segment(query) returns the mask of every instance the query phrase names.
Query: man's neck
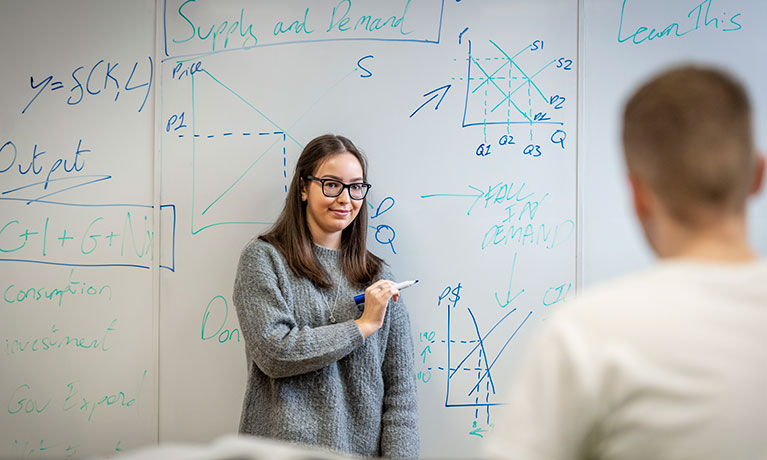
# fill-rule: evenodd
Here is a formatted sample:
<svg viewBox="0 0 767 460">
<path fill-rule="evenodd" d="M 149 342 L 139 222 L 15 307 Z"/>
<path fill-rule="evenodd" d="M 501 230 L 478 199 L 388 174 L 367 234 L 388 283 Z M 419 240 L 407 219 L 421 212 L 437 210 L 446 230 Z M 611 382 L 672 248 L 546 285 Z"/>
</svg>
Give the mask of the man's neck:
<svg viewBox="0 0 767 460">
<path fill-rule="evenodd" d="M 662 241 L 658 241 L 658 255 L 662 258 L 683 258 L 714 262 L 736 263 L 755 260 L 758 256 L 750 247 L 748 242 L 745 219 L 739 216 L 724 216 L 714 224 L 698 229 L 692 229 L 670 222 L 664 228 Z"/>
</svg>

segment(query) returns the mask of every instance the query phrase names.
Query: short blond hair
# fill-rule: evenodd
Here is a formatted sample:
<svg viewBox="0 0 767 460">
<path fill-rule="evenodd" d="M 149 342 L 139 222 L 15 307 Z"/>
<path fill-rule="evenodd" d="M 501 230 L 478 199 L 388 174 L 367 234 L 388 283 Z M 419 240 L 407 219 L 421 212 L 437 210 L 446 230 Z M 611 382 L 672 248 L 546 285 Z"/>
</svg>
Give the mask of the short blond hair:
<svg viewBox="0 0 767 460">
<path fill-rule="evenodd" d="M 738 82 L 719 70 L 688 66 L 665 71 L 639 88 L 626 104 L 623 122 L 623 146 L 629 171 L 653 190 L 676 219 L 685 224 L 696 226 L 706 223 L 721 212 L 743 214 L 755 173 L 756 157 L 753 147 L 750 106 L 746 92 Z"/>
</svg>

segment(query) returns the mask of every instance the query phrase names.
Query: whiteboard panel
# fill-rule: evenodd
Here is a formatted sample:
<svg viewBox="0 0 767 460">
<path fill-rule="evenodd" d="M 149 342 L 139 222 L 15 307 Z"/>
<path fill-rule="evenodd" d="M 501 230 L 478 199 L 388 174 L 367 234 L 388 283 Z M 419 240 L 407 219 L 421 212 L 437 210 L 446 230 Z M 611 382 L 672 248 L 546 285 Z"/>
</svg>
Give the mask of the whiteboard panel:
<svg viewBox="0 0 767 460">
<path fill-rule="evenodd" d="M 742 0 L 722 1 L 680 1 L 676 2 L 627 0 L 623 1 L 585 0 L 581 28 L 584 55 L 582 95 L 583 105 L 579 179 L 582 189 L 582 262 L 583 285 L 588 285 L 646 267 L 654 260 L 633 215 L 620 142 L 620 132 L 623 106 L 637 86 L 667 66 L 691 63 L 716 66 L 732 74 L 742 81 L 750 95 L 754 111 L 754 130 L 757 148 L 763 152 L 767 143 L 766 115 L 767 89 L 763 83 L 767 65 L 763 58 L 767 53 L 767 30 L 760 26 L 767 18 L 767 10 L 763 3 Z M 750 204 L 749 232 L 752 245 L 763 255 L 767 254 L 767 193 L 763 190 Z"/>
<path fill-rule="evenodd" d="M 67 457 L 107 454 L 157 442 L 156 371 L 157 356 L 153 288 L 156 240 L 154 234 L 153 172 L 154 2 L 29 2 L 3 2 L 0 18 L 0 47 L 3 60 L 0 100 L 0 250 L 0 402 L 0 458 Z"/>
<path fill-rule="evenodd" d="M 492 429 L 516 360 L 531 331 L 574 291 L 575 271 L 577 61 L 577 4 L 573 2 L 510 2 L 460 3 L 435 0 L 416 2 L 294 2 L 263 9 L 241 2 L 166 2 L 168 55 L 162 63 L 162 198 L 179 209 L 176 272 L 162 272 L 160 436 L 170 440 L 207 440 L 237 429 L 243 393 L 246 361 L 230 294 L 239 253 L 250 238 L 265 231 L 280 211 L 295 162 L 303 146 L 317 135 L 332 132 L 350 137 L 369 157 L 370 249 L 391 264 L 400 280 L 418 278 L 422 283 L 403 294 L 410 311 L 416 348 L 422 454 L 432 458 L 481 456 L 481 441 Z M 222 37 L 190 38 L 192 26 L 228 32 L 240 17 L 259 39 L 256 48 L 234 28 L 228 48 Z M 392 18 L 385 28 L 369 30 L 366 16 Z M 290 31 L 280 34 L 280 20 Z"/>
<path fill-rule="evenodd" d="M 717 64 L 743 80 L 754 102 L 757 147 L 767 146 L 765 70 L 767 7 L 744 0 L 677 1 L 602 0 L 500 1 L 401 0 L 390 2 L 335 0 L 280 2 L 146 0 L 139 2 L 4 2 L 0 8 L 0 46 L 4 60 L 0 96 L 0 335 L 0 456 L 54 457 L 104 455 L 156 442 L 204 442 L 237 430 L 247 366 L 231 293 L 239 252 L 250 238 L 265 231 L 280 211 L 295 162 L 304 144 L 327 131 L 350 137 L 369 158 L 369 247 L 391 265 L 399 280 L 418 278 L 422 282 L 402 294 L 411 314 L 418 383 L 422 453 L 426 458 L 482 457 L 482 440 L 495 429 L 495 417 L 531 333 L 582 286 L 647 266 L 653 259 L 631 214 L 619 141 L 622 104 L 637 84 L 665 66 L 687 61 Z M 751 202 L 750 239 L 761 254 L 767 254 L 767 193 Z"/>
</svg>

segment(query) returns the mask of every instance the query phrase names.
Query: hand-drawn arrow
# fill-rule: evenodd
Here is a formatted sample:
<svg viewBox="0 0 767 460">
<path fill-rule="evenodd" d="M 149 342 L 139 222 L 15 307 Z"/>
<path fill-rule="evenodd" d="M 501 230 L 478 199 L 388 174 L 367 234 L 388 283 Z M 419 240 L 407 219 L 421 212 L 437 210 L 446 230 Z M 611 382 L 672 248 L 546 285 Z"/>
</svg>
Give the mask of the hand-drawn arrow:
<svg viewBox="0 0 767 460">
<path fill-rule="evenodd" d="M 469 216 L 472 210 L 475 205 L 485 194 L 483 191 L 475 187 L 468 185 L 469 188 L 474 190 L 479 193 L 471 194 L 437 194 L 421 195 L 420 198 L 425 199 L 423 198 L 446 197 L 471 197 L 475 199 L 471 206 L 467 212 Z"/>
<path fill-rule="evenodd" d="M 495 297 L 498 304 L 501 308 L 505 308 L 507 306 L 512 302 L 520 295 L 526 290 L 522 289 L 518 292 L 512 297 L 511 295 L 512 285 L 517 257 L 517 253 L 515 252 L 512 263 L 511 273 L 509 281 L 509 288 L 506 295 L 506 302 L 502 303 L 499 297 L 497 292 L 495 292 Z"/>
<path fill-rule="evenodd" d="M 440 95 L 439 91 L 444 90 L 436 105 L 434 108 L 436 111 L 444 98 L 451 86 L 450 84 L 440 87 L 435 89 L 423 95 L 424 97 L 432 95 L 429 99 L 416 109 L 409 117 L 411 118 L 422 108 L 435 99 Z"/>
</svg>

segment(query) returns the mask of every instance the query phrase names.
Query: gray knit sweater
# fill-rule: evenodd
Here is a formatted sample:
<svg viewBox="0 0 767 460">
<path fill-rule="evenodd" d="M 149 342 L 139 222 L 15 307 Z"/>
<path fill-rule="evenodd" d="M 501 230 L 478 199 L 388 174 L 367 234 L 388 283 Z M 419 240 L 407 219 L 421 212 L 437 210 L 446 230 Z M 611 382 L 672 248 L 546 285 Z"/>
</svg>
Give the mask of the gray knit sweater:
<svg viewBox="0 0 767 460">
<path fill-rule="evenodd" d="M 318 289 L 308 279 L 295 276 L 280 252 L 269 243 L 254 238 L 242 251 L 234 287 L 233 297 L 245 343 L 248 372 L 248 380 L 241 417 L 240 432 L 300 443 L 322 446 L 353 455 L 398 458 L 417 458 L 419 449 L 416 388 L 412 339 L 408 312 L 402 300 L 390 302 L 382 328 L 365 340 L 354 320 L 360 317 L 363 307 L 355 305 L 353 298 L 360 291 L 348 283 L 340 268 L 339 252 L 314 245 L 314 252 L 319 262 L 335 280 L 340 280 L 336 287 L 325 290 Z M 385 279 L 394 279 L 386 266 L 379 277 Z M 329 309 L 333 311 L 337 323 L 331 324 Z"/>
</svg>

